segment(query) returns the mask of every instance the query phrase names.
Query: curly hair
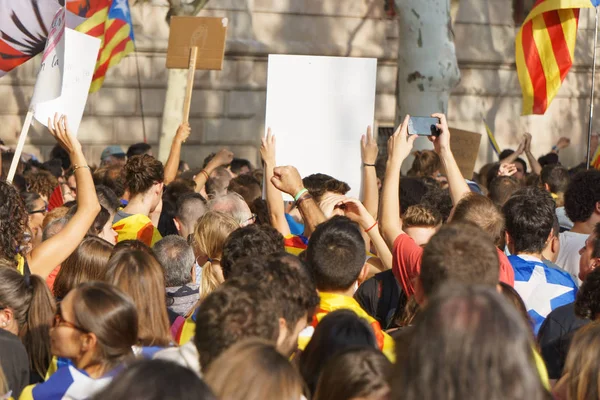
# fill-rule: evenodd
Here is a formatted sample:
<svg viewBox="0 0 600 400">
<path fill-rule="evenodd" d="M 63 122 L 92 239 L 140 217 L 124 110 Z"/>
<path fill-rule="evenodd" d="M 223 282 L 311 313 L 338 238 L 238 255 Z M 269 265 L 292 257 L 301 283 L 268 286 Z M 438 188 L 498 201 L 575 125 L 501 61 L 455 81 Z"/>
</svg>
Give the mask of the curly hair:
<svg viewBox="0 0 600 400">
<path fill-rule="evenodd" d="M 589 170 L 577 174 L 570 182 L 565 193 L 564 204 L 566 213 L 570 220 L 574 222 L 584 222 L 588 220 L 592 214 L 598 202 L 600 202 L 600 171 L 596 170 Z"/>
<path fill-rule="evenodd" d="M 268 255 L 280 252 L 285 250 L 283 236 L 274 228 L 268 225 L 253 224 L 248 226 L 238 229 L 231 233 L 224 244 L 221 261 L 221 266 L 224 278 L 227 279 L 230 275 L 233 267 L 236 262 L 243 258 L 251 258 Z"/>
<path fill-rule="evenodd" d="M 129 191 L 131 196 L 147 192 L 154 184 L 163 182 L 164 176 L 164 168 L 162 163 L 150 155 L 144 154 L 145 155 L 135 156 L 129 159 L 123 168 L 122 176 L 125 186 Z"/>
<path fill-rule="evenodd" d="M 317 203 L 321 201 L 322 196 L 327 192 L 332 192 L 338 194 L 344 195 L 351 190 L 349 185 L 330 176 L 325 174 L 317 173 L 303 178 L 303 183 L 306 188 L 313 197 Z"/>
<path fill-rule="evenodd" d="M 575 309 L 575 314 L 579 317 L 594 321 L 600 313 L 600 269 L 596 269 L 588 274 L 580 289 L 577 294 L 574 307 Z"/>
<path fill-rule="evenodd" d="M 119 198 L 123 196 L 125 191 L 122 176 L 122 166 L 118 165 L 113 165 L 109 166 L 104 166 L 94 171 L 93 176 L 94 184 L 97 186 L 102 186 L 107 188 L 113 191 L 115 195 Z"/>
<path fill-rule="evenodd" d="M 442 215 L 436 210 L 430 207 L 425 206 L 421 205 L 413 205 L 408 208 L 403 217 L 403 226 L 406 228 L 419 226 L 436 227 L 442 223 Z"/>
<path fill-rule="evenodd" d="M 25 178 L 27 182 L 28 188 L 30 192 L 34 192 L 39 194 L 48 200 L 58 185 L 58 179 L 48 171 L 43 170 L 39 170 L 36 172 L 30 171 L 25 174 Z"/>
<path fill-rule="evenodd" d="M 19 249 L 24 241 L 24 235 L 27 224 L 28 216 L 25 205 L 16 189 L 11 185 L 0 180 L 0 198 L 3 200 L 0 203 L 0 257 L 16 263 L 16 257 L 19 253 Z"/>
<path fill-rule="evenodd" d="M 277 311 L 277 302 L 273 295 L 255 282 L 249 282 L 243 278 L 236 278 L 230 280 L 213 292 L 203 301 L 196 314 L 196 330 L 194 338 L 194 343 L 200 355 L 200 363 L 203 370 L 208 369 L 214 360 L 234 344 L 246 338 L 255 337 L 275 342 L 279 334 L 279 327 Z"/>
</svg>

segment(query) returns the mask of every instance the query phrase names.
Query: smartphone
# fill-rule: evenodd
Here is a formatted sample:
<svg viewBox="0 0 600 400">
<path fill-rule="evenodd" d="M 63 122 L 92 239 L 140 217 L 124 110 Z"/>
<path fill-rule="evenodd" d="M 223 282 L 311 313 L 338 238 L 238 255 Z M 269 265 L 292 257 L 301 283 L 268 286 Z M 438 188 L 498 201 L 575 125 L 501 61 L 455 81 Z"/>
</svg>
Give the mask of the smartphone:
<svg viewBox="0 0 600 400">
<path fill-rule="evenodd" d="M 428 117 L 410 117 L 408 127 L 408 131 L 409 135 L 430 136 L 438 136 L 441 132 L 437 129 L 436 125 L 440 122 L 438 118 Z"/>
</svg>

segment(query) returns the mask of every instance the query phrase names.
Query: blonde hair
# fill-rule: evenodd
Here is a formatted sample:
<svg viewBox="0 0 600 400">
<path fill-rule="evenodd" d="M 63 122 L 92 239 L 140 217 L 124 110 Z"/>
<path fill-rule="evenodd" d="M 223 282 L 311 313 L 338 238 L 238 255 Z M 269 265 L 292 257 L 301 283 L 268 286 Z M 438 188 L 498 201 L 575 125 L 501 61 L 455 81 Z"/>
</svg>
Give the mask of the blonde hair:
<svg viewBox="0 0 600 400">
<path fill-rule="evenodd" d="M 598 356 L 600 353 L 600 322 L 594 322 L 579 329 L 573 338 L 566 360 L 563 376 L 561 383 L 566 385 L 567 398 L 575 400 L 584 399 L 597 399 L 600 395 L 600 382 L 598 379 L 600 372 L 600 368 L 598 362 Z"/>
<path fill-rule="evenodd" d="M 138 337 L 140 346 L 157 346 L 164 347 L 169 346 L 172 341 L 166 303 L 165 285 L 163 269 L 153 255 L 141 250 L 132 250 L 126 248 L 116 251 L 109 260 L 105 279 L 120 289 L 132 299 L 138 312 Z"/>
<path fill-rule="evenodd" d="M 413 205 L 408 208 L 404 215 L 402 219 L 403 227 L 407 228 L 414 227 L 435 227 L 439 226 L 442 222 L 442 216 L 438 211 L 422 205 Z"/>
<path fill-rule="evenodd" d="M 211 363 L 205 376 L 205 380 L 217 398 L 231 400 L 253 400 L 274 399 L 299 400 L 303 393 L 303 383 L 299 374 L 286 358 L 277 351 L 271 342 L 255 338 L 239 341 Z"/>
<path fill-rule="evenodd" d="M 225 241 L 232 232 L 239 228 L 238 222 L 228 215 L 224 213 L 215 211 L 208 211 L 199 219 L 195 227 L 194 234 L 194 247 L 197 252 L 203 254 L 208 257 L 208 261 L 204 265 L 202 270 L 201 289 L 201 297 L 204 298 L 218 287 L 222 282 L 218 279 L 216 269 L 220 262 Z"/>
</svg>

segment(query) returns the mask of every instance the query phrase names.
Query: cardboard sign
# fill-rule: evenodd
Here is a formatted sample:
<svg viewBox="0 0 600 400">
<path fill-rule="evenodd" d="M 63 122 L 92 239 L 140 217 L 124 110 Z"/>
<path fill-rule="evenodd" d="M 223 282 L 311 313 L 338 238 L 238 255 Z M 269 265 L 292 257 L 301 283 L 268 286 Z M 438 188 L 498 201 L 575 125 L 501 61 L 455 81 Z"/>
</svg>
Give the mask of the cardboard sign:
<svg viewBox="0 0 600 400">
<path fill-rule="evenodd" d="M 176 17 L 171 17 L 169 39 L 166 64 L 167 68 L 187 69 L 190 63 L 190 51 L 193 46 L 197 47 L 198 51 L 195 65 L 196 69 L 207 70 L 222 70 L 223 64 L 228 20 L 227 18 L 211 17 Z"/>
<path fill-rule="evenodd" d="M 76 135 L 83 115 L 101 43 L 100 39 L 67 28 L 65 33 L 64 58 L 58 62 L 63 66 L 62 79 L 60 83 L 60 92 L 58 97 L 49 101 L 33 104 L 35 119 L 47 127 L 48 117 L 53 117 L 56 112 L 67 115 L 70 130 Z M 49 77 L 40 75 L 36 84 L 36 90 L 47 86 L 45 82 Z M 44 82 L 39 84 L 40 79 Z"/>
<path fill-rule="evenodd" d="M 298 169 L 302 177 L 317 173 L 324 173 L 349 184 L 351 188 L 349 196 L 358 197 L 361 189 L 361 162 L 360 139 L 374 119 L 377 64 L 377 59 L 283 55 L 269 55 L 268 66 L 267 95 L 265 133 L 270 126 L 276 138 L 277 165 L 292 165 Z"/>
<path fill-rule="evenodd" d="M 479 133 L 450 128 L 451 135 L 450 142 L 451 149 L 460 170 L 465 179 L 472 179 L 476 161 L 477 160 L 481 139 L 481 134 Z"/>
</svg>

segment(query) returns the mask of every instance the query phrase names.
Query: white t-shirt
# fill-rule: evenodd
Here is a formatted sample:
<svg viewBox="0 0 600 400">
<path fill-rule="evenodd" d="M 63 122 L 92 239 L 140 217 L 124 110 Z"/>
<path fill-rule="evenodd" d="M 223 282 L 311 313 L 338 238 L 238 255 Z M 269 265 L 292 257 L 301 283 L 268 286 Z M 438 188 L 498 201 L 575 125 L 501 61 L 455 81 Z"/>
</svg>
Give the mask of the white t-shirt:
<svg viewBox="0 0 600 400">
<path fill-rule="evenodd" d="M 579 252 L 585 245 L 585 243 L 589 235 L 567 231 L 560 233 L 560 251 L 556 263 L 560 267 L 569 273 L 573 276 L 578 277 L 579 272 L 580 258 Z M 579 287 L 582 282 L 577 278 L 577 283 Z"/>
</svg>

